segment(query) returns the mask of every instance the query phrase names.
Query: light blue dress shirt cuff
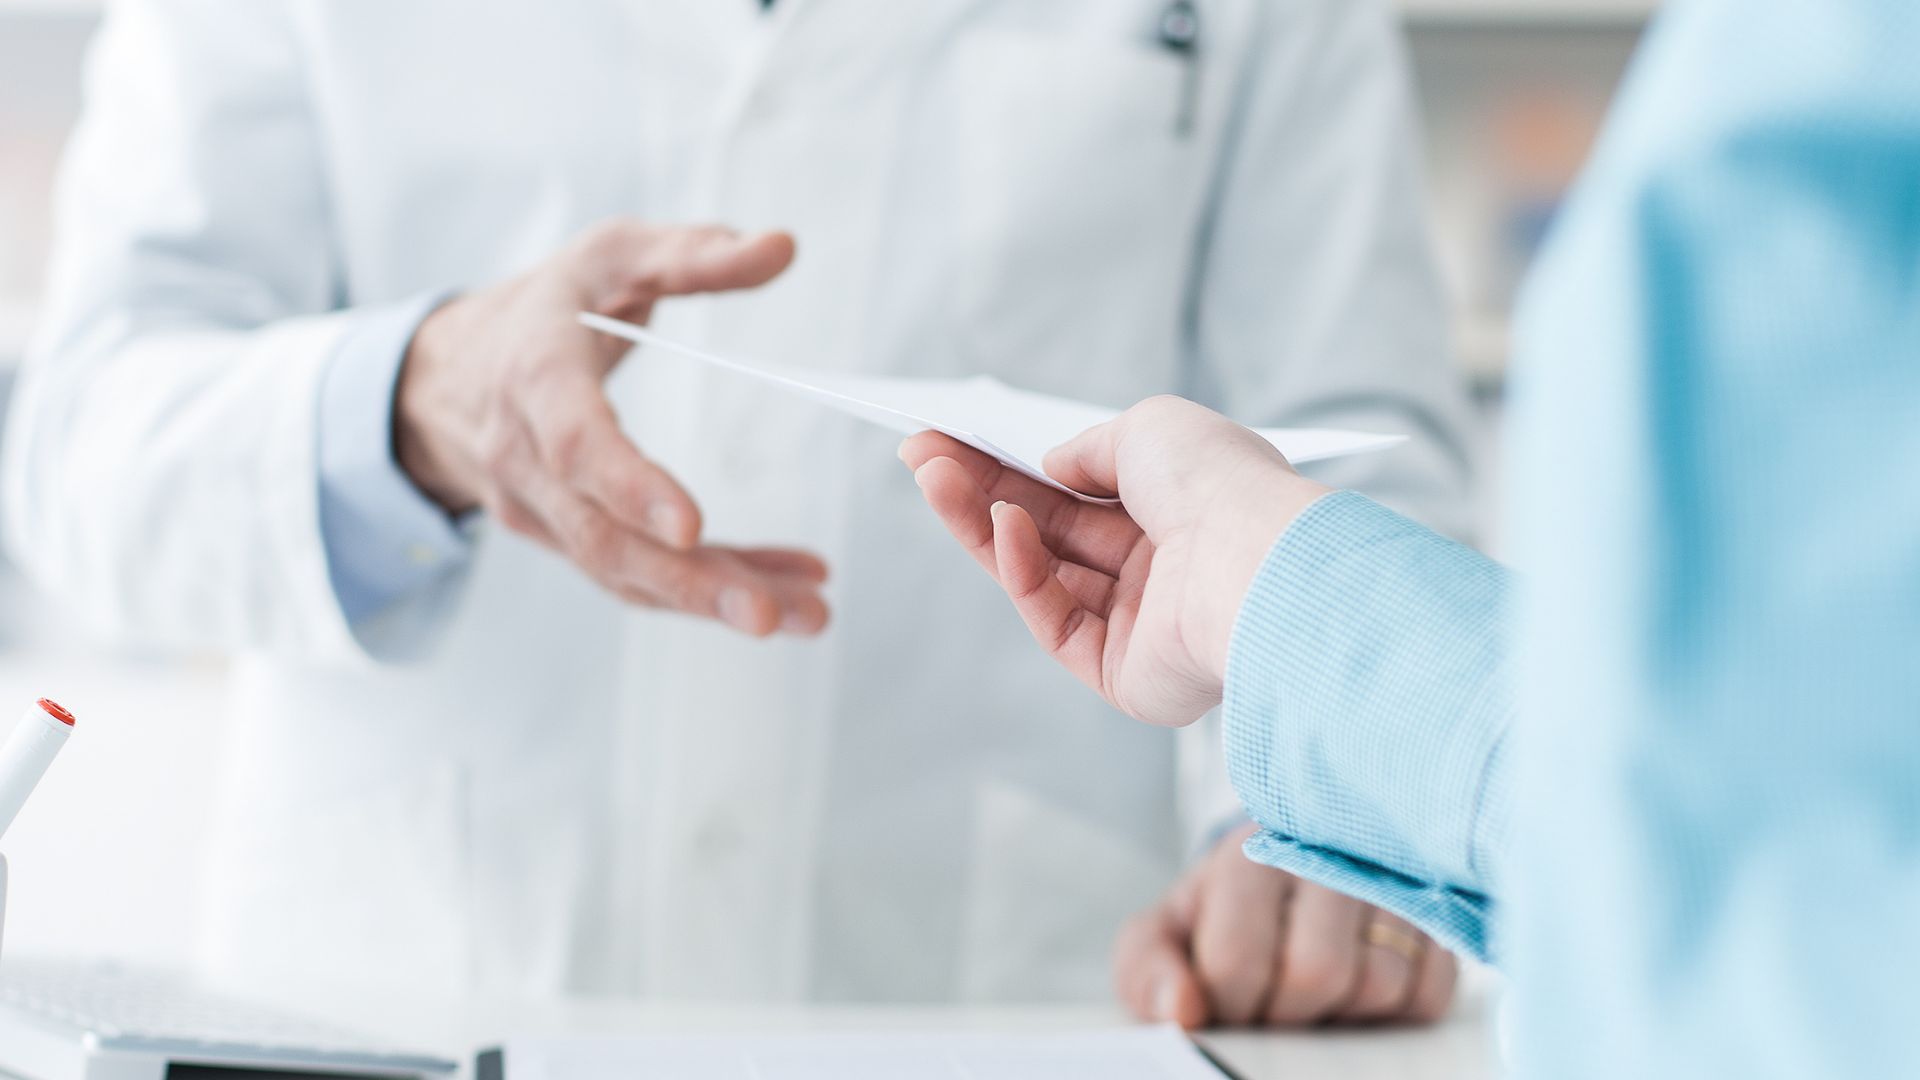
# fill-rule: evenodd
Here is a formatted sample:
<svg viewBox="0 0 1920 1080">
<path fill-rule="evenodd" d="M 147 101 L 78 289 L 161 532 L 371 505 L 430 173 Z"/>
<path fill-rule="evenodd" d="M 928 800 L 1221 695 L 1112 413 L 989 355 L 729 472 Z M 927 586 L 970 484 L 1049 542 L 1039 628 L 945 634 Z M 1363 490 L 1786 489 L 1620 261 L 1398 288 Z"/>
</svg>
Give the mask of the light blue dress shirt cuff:
<svg viewBox="0 0 1920 1080">
<path fill-rule="evenodd" d="M 446 297 L 436 294 L 369 311 L 345 336 L 323 375 L 318 416 L 319 510 L 320 526 L 332 584 L 343 614 L 351 625 L 376 614 L 465 564 L 472 544 L 461 525 L 415 487 L 393 455 L 392 418 L 395 389 L 402 362 L 417 327 Z"/>
<path fill-rule="evenodd" d="M 1486 557 L 1356 494 L 1330 494 L 1307 509 L 1274 545 L 1253 582 L 1236 623 L 1227 670 L 1224 724 L 1229 774 L 1248 811 L 1264 830 L 1246 844 L 1249 856 L 1400 914 L 1452 948 L 1491 959 L 1488 929 L 1512 799 L 1505 740 L 1513 713 L 1503 628 L 1510 586 L 1507 573 Z"/>
</svg>

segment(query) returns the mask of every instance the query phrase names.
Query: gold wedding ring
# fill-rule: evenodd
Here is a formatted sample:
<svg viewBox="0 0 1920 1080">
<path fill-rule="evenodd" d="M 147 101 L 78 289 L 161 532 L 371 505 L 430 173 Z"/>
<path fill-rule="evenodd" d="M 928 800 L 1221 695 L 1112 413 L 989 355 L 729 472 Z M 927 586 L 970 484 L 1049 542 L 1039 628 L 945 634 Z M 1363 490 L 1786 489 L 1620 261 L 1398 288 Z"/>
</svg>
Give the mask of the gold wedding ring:
<svg viewBox="0 0 1920 1080">
<path fill-rule="evenodd" d="M 1401 956 L 1411 965 L 1417 966 L 1425 949 L 1424 940 L 1413 932 L 1377 919 L 1369 921 L 1362 936 L 1366 943 L 1384 948 Z"/>
</svg>

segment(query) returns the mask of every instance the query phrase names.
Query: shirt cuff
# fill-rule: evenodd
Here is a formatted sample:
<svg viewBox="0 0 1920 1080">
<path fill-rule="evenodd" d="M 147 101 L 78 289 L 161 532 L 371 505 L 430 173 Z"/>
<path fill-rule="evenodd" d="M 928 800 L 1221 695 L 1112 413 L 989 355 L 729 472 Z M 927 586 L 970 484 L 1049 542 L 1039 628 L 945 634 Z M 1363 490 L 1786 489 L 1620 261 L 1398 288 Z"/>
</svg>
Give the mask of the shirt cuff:
<svg viewBox="0 0 1920 1080">
<path fill-rule="evenodd" d="M 377 613 L 464 565 L 472 547 L 466 528 L 418 490 L 394 458 L 392 431 L 394 392 L 405 355 L 418 325 L 447 298 L 439 293 L 368 311 L 342 340 L 322 377 L 318 421 L 318 488 L 320 527 L 332 584 L 343 615 L 351 625 Z"/>
<path fill-rule="evenodd" d="M 1318 501 L 1300 516 L 1269 552 L 1242 605 L 1230 650 L 1223 710 L 1229 773 L 1249 812 L 1266 831 L 1248 842 L 1248 855 L 1402 915 L 1453 948 L 1489 958 L 1488 927 L 1511 802 L 1505 738 L 1513 717 L 1504 628 L 1510 577 L 1498 564 L 1360 496 L 1342 491 Z"/>
</svg>

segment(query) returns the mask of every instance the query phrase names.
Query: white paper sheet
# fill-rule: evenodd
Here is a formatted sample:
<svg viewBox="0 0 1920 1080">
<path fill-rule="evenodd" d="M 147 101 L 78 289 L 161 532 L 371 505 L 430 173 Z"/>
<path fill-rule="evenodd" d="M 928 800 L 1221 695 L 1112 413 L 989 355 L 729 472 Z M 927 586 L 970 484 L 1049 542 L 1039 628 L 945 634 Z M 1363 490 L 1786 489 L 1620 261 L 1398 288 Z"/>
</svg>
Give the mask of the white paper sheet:
<svg viewBox="0 0 1920 1080">
<path fill-rule="evenodd" d="M 578 319 L 588 327 L 646 346 L 651 346 L 763 381 L 907 436 L 930 429 L 946 434 L 1047 485 L 1089 501 L 1104 501 L 1073 491 L 1050 478 L 1038 467 L 1047 452 L 1078 434 L 1117 415 L 1114 410 L 1074 400 L 1017 389 L 988 376 L 960 379 L 919 379 L 852 375 L 738 360 L 715 355 L 626 322 L 583 312 Z M 1402 443 L 1406 437 L 1324 429 L 1256 429 L 1295 464 L 1382 450 Z"/>
<path fill-rule="evenodd" d="M 711 1036 L 634 1036 L 516 1040 L 503 1047 L 504 1080 L 864 1080 L 1223 1080 L 1223 1075 L 1175 1027 L 1167 1026 L 1072 1034 L 891 1033 L 859 1034 L 826 1033 L 745 1037 Z"/>
</svg>

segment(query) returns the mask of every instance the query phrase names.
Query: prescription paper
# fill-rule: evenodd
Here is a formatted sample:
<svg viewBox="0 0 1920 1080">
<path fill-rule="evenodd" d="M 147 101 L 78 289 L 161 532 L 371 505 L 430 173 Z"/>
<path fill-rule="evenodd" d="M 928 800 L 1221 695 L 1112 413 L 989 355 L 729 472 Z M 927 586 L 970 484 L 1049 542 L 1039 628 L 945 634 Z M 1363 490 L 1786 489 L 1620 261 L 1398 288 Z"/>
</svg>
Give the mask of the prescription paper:
<svg viewBox="0 0 1920 1080">
<path fill-rule="evenodd" d="M 749 1037 L 703 1036 L 636 1036 L 519 1040 L 502 1047 L 500 1080 L 638 1080 L 657 1077 L 686 1080 L 1093 1080 L 1223 1080 L 1224 1075 L 1175 1027 L 1167 1026 L 1073 1034 L 850 1034 L 828 1033 Z"/>
<path fill-rule="evenodd" d="M 942 432 L 1047 485 L 1088 501 L 1104 501 L 1068 488 L 1046 475 L 1039 465 L 1048 451 L 1083 431 L 1118 415 L 1115 410 L 1079 401 L 1015 388 L 987 375 L 961 379 L 921 379 L 847 374 L 726 358 L 671 339 L 634 324 L 584 312 L 578 318 L 586 326 L 644 346 L 654 347 L 761 381 L 905 435 L 931 430 Z M 1326 429 L 1275 428 L 1255 430 L 1296 464 L 1382 450 L 1403 443 L 1406 437 Z"/>
</svg>

